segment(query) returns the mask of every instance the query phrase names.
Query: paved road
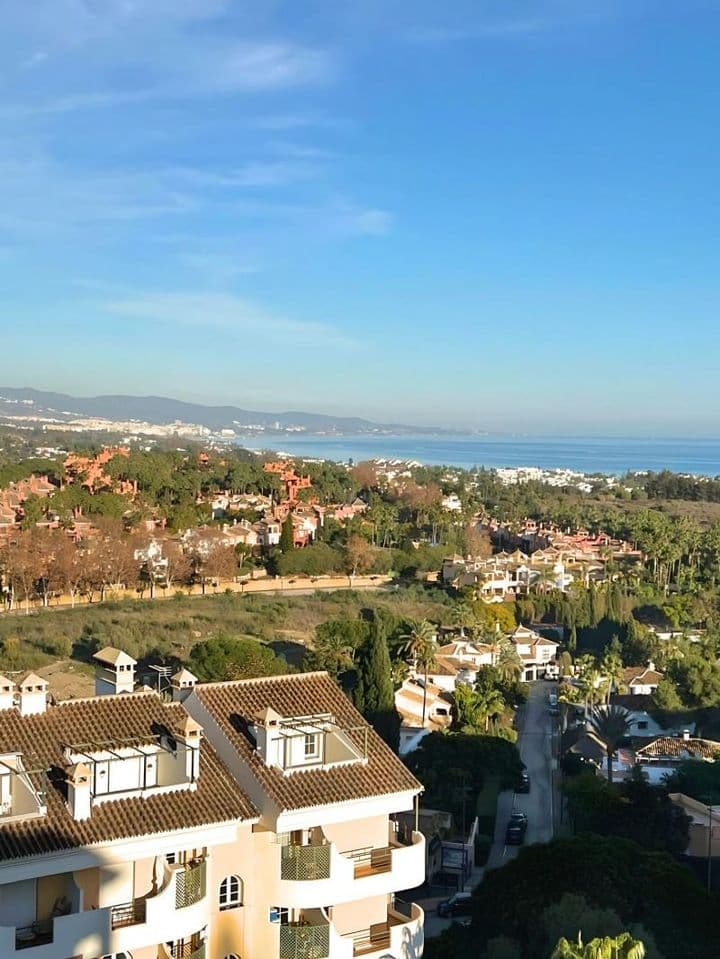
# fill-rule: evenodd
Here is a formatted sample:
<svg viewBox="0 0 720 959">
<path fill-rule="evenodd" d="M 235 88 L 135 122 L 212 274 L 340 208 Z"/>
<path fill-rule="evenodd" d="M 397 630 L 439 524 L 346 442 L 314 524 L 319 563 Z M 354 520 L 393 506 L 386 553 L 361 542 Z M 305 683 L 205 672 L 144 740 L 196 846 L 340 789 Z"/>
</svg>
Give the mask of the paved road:
<svg viewBox="0 0 720 959">
<path fill-rule="evenodd" d="M 546 842 L 552 838 L 554 818 L 557 814 L 557 793 L 553 775 L 556 765 L 554 757 L 557 732 L 557 720 L 550 717 L 548 710 L 548 694 L 557 692 L 557 683 L 538 681 L 531 686 L 528 701 L 524 709 L 519 734 L 519 751 L 531 779 L 531 790 L 529 794 L 501 793 L 498 798 L 496 828 L 494 842 L 485 868 L 499 868 L 510 859 L 517 856 L 521 847 L 505 845 L 505 831 L 508 818 L 513 810 L 525 812 L 529 819 L 525 843 Z M 420 902 L 426 910 L 425 931 L 427 939 L 438 935 L 451 924 L 451 919 L 440 919 L 435 912 L 436 900 Z M 466 884 L 466 889 L 472 888 L 481 881 L 485 869 L 478 868 Z"/>
<path fill-rule="evenodd" d="M 556 765 L 553 753 L 554 738 L 557 734 L 557 719 L 550 716 L 548 710 L 548 695 L 552 692 L 557 692 L 557 684 L 540 680 L 533 684 L 524 711 L 519 741 L 520 754 L 530 776 L 531 790 L 529 794 L 501 793 L 498 799 L 495 839 L 486 868 L 497 868 L 509 859 L 517 856 L 520 846 L 505 846 L 505 830 L 508 819 L 512 811 L 525 812 L 528 817 L 528 827 L 525 843 L 548 842 L 553 836 L 553 823 L 556 810 L 557 796 L 552 775 Z"/>
</svg>

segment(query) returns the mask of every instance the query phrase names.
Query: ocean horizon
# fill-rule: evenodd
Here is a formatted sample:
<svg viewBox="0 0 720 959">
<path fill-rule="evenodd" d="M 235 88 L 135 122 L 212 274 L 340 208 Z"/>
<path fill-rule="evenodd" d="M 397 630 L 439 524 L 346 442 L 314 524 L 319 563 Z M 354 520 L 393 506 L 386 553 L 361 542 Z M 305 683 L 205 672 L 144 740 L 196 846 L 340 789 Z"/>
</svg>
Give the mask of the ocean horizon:
<svg viewBox="0 0 720 959">
<path fill-rule="evenodd" d="M 585 473 L 600 473 L 618 475 L 631 471 L 660 471 L 666 469 L 676 472 L 716 477 L 720 474 L 720 439 L 656 439 L 581 437 L 546 437 L 364 434 L 355 436 L 265 436 L 237 437 L 237 444 L 255 451 L 268 450 L 287 453 L 296 457 L 319 458 L 341 462 L 383 459 L 413 460 L 426 465 L 445 465 L 469 468 L 537 467 L 547 469 L 570 469 Z"/>
</svg>

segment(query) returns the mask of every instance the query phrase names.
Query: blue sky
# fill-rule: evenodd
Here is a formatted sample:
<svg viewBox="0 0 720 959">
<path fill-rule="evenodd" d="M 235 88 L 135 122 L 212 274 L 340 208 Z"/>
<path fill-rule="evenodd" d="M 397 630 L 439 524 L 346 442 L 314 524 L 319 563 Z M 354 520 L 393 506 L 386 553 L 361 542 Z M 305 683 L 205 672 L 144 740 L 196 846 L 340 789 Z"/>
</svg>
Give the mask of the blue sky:
<svg viewBox="0 0 720 959">
<path fill-rule="evenodd" d="M 720 2 L 713 0 L 261 0 L 3 0 L 0 40 L 0 383 L 81 393 L 152 393 L 266 409 L 303 409 L 498 431 L 718 436 L 720 275 L 720 70 Z"/>
</svg>

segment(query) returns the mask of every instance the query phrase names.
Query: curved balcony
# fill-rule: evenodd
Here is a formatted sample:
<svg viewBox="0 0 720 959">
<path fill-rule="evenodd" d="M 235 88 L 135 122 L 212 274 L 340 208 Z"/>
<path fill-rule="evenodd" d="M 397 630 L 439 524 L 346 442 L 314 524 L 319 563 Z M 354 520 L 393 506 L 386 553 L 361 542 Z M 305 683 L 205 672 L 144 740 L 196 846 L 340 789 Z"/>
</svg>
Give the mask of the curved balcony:
<svg viewBox="0 0 720 959">
<path fill-rule="evenodd" d="M 424 944 L 424 913 L 421 907 L 413 903 L 403 903 L 396 901 L 394 905 L 388 909 L 387 920 L 351 936 L 342 938 L 351 940 L 352 950 L 350 954 L 354 959 L 385 959 L 389 954 L 398 959 L 418 959 L 422 956 Z"/>
<path fill-rule="evenodd" d="M 166 940 L 176 940 L 191 936 L 208 923 L 209 907 L 206 886 L 206 864 L 204 860 L 190 866 L 170 865 L 165 867 L 163 884 L 155 895 L 105 908 L 85 910 L 36 923 L 27 928 L 0 927 L 0 955 L 3 959 L 17 955 L 19 959 L 55 959 L 59 956 L 84 955 L 93 956 L 142 948 Z"/>
<path fill-rule="evenodd" d="M 418 959 L 422 956 L 424 941 L 424 913 L 419 905 L 397 902 L 388 907 L 386 919 L 366 929 L 342 936 L 322 909 L 305 910 L 298 921 L 279 925 L 277 959 L 385 959 L 388 955 L 398 959 Z"/>
<path fill-rule="evenodd" d="M 306 845 L 289 845 L 275 847 L 274 889 L 267 894 L 270 901 L 289 908 L 311 908 L 319 902 L 335 904 L 361 898 L 389 894 L 398 890 L 414 888 L 423 883 L 425 870 L 425 838 L 420 832 L 413 832 L 406 843 L 400 842 L 395 833 L 391 831 L 388 845 L 383 847 L 368 847 L 341 852 L 335 843 L 324 841 Z"/>
</svg>

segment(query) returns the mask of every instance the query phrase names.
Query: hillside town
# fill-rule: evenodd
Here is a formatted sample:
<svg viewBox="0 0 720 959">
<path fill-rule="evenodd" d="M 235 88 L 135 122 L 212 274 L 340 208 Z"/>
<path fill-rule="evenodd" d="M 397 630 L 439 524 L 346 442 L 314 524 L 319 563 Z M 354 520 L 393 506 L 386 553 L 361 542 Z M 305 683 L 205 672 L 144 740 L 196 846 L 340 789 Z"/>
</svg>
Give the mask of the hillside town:
<svg viewBox="0 0 720 959">
<path fill-rule="evenodd" d="M 7 869 L 0 901 L 0 939 L 26 959 L 121 956 L 137 959 L 224 959 L 228 954 L 289 959 L 413 959 L 470 955 L 477 922 L 494 929 L 484 904 L 506 868 L 522 879 L 528 860 L 516 855 L 524 845 L 549 858 L 562 842 L 594 855 L 585 833 L 600 833 L 610 848 L 629 838 L 668 857 L 667 866 L 712 884 L 714 809 L 703 818 L 702 797 L 720 795 L 720 663 L 712 619 L 686 600 L 688 578 L 707 590 L 714 531 L 707 527 L 676 557 L 671 547 L 687 524 L 664 537 L 654 512 L 619 515 L 523 508 L 533 487 L 488 475 L 389 460 L 351 465 L 238 456 L 210 448 L 161 452 L 120 445 L 32 458 L 7 467 L 0 495 L 0 734 L 5 741 L 3 800 Z M 503 926 L 519 944 L 526 937 L 520 916 Z M 655 925 L 666 955 L 673 957 L 669 938 Z M 639 851 L 627 870 L 645 868 Z"/>
</svg>

